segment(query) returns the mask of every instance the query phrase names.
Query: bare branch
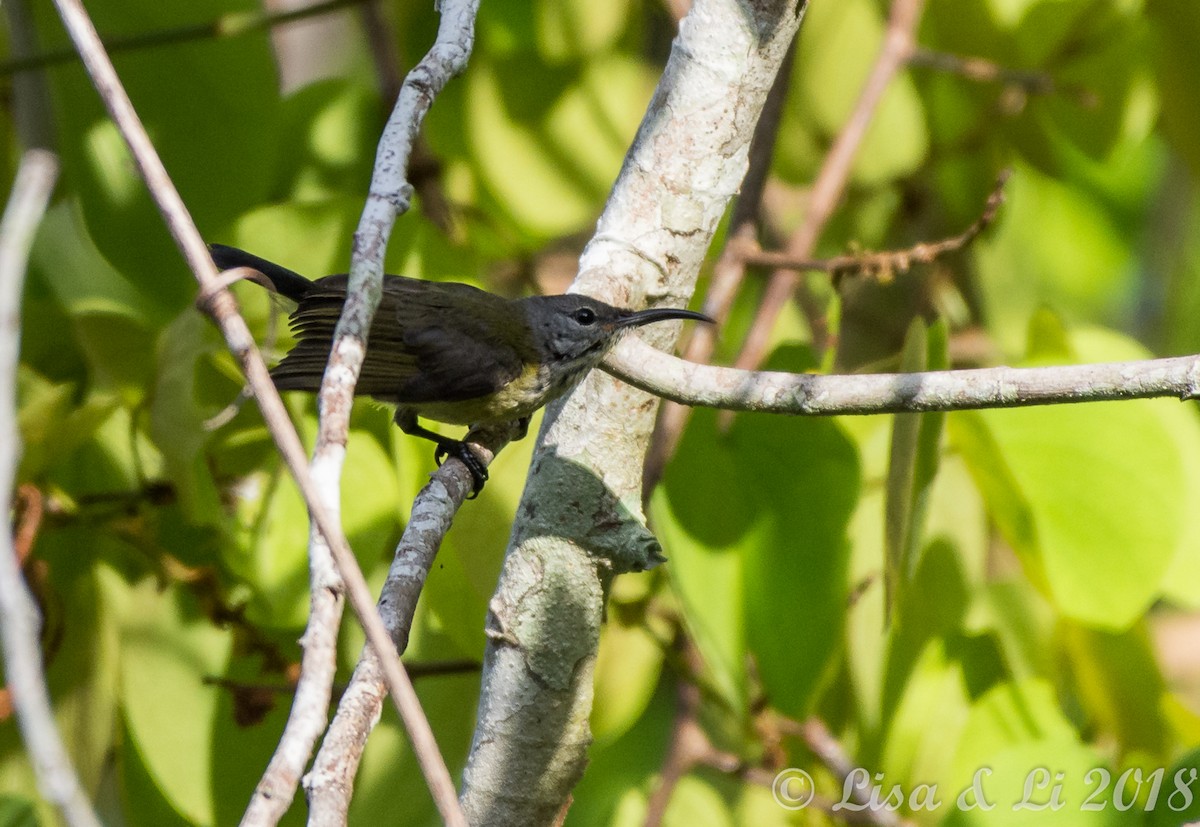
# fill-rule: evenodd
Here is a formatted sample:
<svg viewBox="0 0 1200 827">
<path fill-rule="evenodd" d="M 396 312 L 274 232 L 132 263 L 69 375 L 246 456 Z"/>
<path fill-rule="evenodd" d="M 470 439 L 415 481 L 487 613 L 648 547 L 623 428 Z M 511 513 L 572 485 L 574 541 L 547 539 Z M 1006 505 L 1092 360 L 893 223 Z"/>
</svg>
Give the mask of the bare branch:
<svg viewBox="0 0 1200 827">
<path fill-rule="evenodd" d="M 0 618 L 5 668 L 15 712 L 42 794 L 59 809 L 69 826 L 99 827 L 100 823 L 81 785 L 54 720 L 47 689 L 39 641 L 41 621 L 38 609 L 24 582 L 10 533 L 5 529 L 0 540 Z M 10 199 L 0 223 L 0 496 L 6 504 L 12 501 L 19 442 L 15 393 L 19 349 L 20 305 L 23 281 L 35 233 L 47 206 L 58 172 L 58 161 L 50 152 L 34 149 L 23 155 Z"/>
<path fill-rule="evenodd" d="M 1168 397 L 1190 400 L 1200 395 L 1200 355 L 1137 361 L 1030 368 L 1003 367 L 902 374 L 822 375 L 743 370 L 684 362 L 630 336 L 620 343 L 601 365 L 604 370 L 646 391 L 685 404 L 733 410 L 812 415 L 865 414 L 942 411 Z"/>
<path fill-rule="evenodd" d="M 462 804 L 473 824 L 551 825 L 560 817 L 585 763 L 596 648 L 607 586 L 614 574 L 655 565 L 661 548 L 643 522 L 641 468 L 655 412 L 654 400 L 594 370 L 567 398 L 549 405 L 496 593 L 489 604 L 488 635 L 477 724 L 463 784 Z M 631 308 L 651 304 L 679 306 L 689 299 L 700 267 L 717 226 L 746 171 L 751 140 L 760 113 L 802 16 L 804 4 L 789 0 L 697 0 L 681 24 L 668 63 L 592 239 L 580 258 L 580 274 L 572 289 Z M 663 325 L 647 335 L 668 348 L 679 330 Z"/>
<path fill-rule="evenodd" d="M 340 485 L 355 384 L 365 355 L 367 334 L 380 297 L 385 252 L 394 221 L 409 208 L 412 189 L 406 178 L 409 161 L 424 117 L 441 88 L 465 67 L 473 42 L 473 27 L 478 0 L 447 0 L 442 6 L 442 18 L 436 42 L 399 88 L 396 104 L 381 137 L 367 200 L 355 235 L 347 298 L 334 333 L 330 359 L 319 392 L 321 417 L 311 468 L 327 509 L 336 516 L 340 508 Z M 243 824 L 276 823 L 288 806 L 319 734 L 324 730 L 336 661 L 336 635 L 341 616 L 340 581 L 322 537 L 315 529 L 310 537 L 311 593 L 310 615 L 304 638 L 305 661 L 291 716 L 277 750 L 251 802 Z M 433 790 L 444 818 L 458 807 L 452 782 Z M 444 763 L 432 741 L 433 754 L 416 753 L 423 764 L 444 774 Z M 376 661 L 375 672 L 388 671 L 389 663 Z M 310 793 L 310 803 L 314 811 L 323 805 Z M 343 799 L 336 797 L 329 804 L 339 808 Z M 348 807 L 349 786 L 341 789 Z M 448 462 L 447 474 L 461 462 Z"/>
<path fill-rule="evenodd" d="M 879 54 L 848 121 L 834 142 L 815 181 L 804 221 L 788 241 L 785 252 L 794 259 L 806 259 L 812 256 L 823 231 L 841 198 L 859 148 L 883 95 L 895 74 L 903 68 L 915 48 L 915 33 L 923 12 L 924 0 L 893 0 L 890 17 Z M 744 369 L 756 368 L 761 362 L 777 317 L 799 283 L 799 275 L 789 270 L 777 270 L 773 274 L 735 365 Z M 820 340 L 820 331 L 815 329 L 813 336 Z"/>
<path fill-rule="evenodd" d="M 810 259 L 796 258 L 785 252 L 755 251 L 745 253 L 744 260 L 746 264 L 801 271 L 819 271 L 828 273 L 835 281 L 848 275 L 872 276 L 885 281 L 908 271 L 916 264 L 928 264 L 945 255 L 962 250 L 991 225 L 1004 201 L 1004 186 L 1012 172 L 1006 169 L 999 177 L 978 218 L 961 233 L 933 242 L 922 242 L 905 249 L 844 255 L 823 259 Z"/>
<path fill-rule="evenodd" d="M 304 783 L 310 806 L 310 821 L 316 825 L 345 823 L 354 781 L 369 734 L 379 720 L 386 687 L 377 657 L 368 646 L 362 654 Z M 398 651 L 403 653 L 406 649 L 417 602 L 442 541 L 458 509 L 472 490 L 474 481 L 464 467 L 458 464 L 461 474 L 436 473 L 415 499 L 408 523 L 398 545 L 379 599 L 378 607 Z M 486 465 L 512 435 L 504 429 L 473 435 L 472 449 Z"/>
<path fill-rule="evenodd" d="M 267 425 L 306 502 L 310 515 L 328 544 L 352 604 L 372 647 L 379 653 L 393 699 L 408 730 L 421 765 L 445 822 L 455 825 L 466 824 L 454 798 L 454 787 L 413 689 L 373 603 L 370 591 L 340 528 L 323 502 L 328 491 L 319 490 L 306 466 L 304 450 L 231 293 L 221 285 L 215 267 L 205 245 L 124 90 L 92 24 L 79 0 L 55 0 L 57 8 L 111 117 L 117 125 L 174 238 L 201 287 L 200 304 L 213 316 L 252 386 Z"/>
</svg>

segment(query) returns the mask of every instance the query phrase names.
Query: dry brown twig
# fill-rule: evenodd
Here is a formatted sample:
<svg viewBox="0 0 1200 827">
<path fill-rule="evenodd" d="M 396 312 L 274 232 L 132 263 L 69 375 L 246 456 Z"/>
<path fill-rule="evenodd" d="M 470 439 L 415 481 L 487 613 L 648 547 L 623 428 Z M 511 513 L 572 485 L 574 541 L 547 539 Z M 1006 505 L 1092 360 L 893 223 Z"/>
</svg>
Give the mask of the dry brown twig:
<svg viewBox="0 0 1200 827">
<path fill-rule="evenodd" d="M 1005 170 L 999 176 L 979 216 L 961 233 L 933 242 L 922 242 L 905 249 L 842 255 L 823 259 L 806 259 L 793 257 L 784 252 L 758 250 L 746 252 L 743 257 L 746 264 L 799 271 L 818 271 L 828 273 L 835 283 L 846 276 L 861 275 L 885 281 L 910 270 L 914 265 L 932 263 L 939 258 L 965 248 L 993 223 L 1004 200 L 1004 187 L 1011 174 L 1011 170 Z"/>
<path fill-rule="evenodd" d="M 951 73 L 979 83 L 992 83 L 1018 90 L 1025 96 L 1065 95 L 1071 98 L 1083 108 L 1095 109 L 1101 103 L 1095 92 L 1080 86 L 1059 84 L 1049 73 L 1009 68 L 984 58 L 972 56 L 963 56 L 917 47 L 909 58 L 910 65 Z"/>
</svg>

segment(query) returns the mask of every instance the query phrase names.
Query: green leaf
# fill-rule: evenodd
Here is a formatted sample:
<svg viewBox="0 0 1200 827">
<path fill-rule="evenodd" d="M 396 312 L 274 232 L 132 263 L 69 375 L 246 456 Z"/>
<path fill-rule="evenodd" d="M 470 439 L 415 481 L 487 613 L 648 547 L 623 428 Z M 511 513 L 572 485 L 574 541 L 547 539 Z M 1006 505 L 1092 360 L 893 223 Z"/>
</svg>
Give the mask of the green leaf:
<svg viewBox="0 0 1200 827">
<path fill-rule="evenodd" d="M 644 625 L 626 625 L 610 618 L 602 630 L 595 671 L 594 690 L 595 697 L 590 720 L 594 741 L 599 744 L 609 743 L 629 731 L 646 709 L 657 687 L 664 660 L 663 643 Z"/>
<path fill-rule="evenodd" d="M 1003 455 L 1036 523 L 1036 544 L 1018 534 L 1007 537 L 1030 570 L 1044 574 L 1044 585 L 1061 612 L 1080 621 L 1112 629 L 1125 628 L 1151 604 L 1179 542 L 1186 505 L 1180 495 L 1186 474 L 1172 438 L 1152 410 L 1153 402 L 1129 402 L 1106 405 L 1080 405 L 983 412 L 981 416 Z"/>
<path fill-rule="evenodd" d="M 1183 755 L 1167 769 L 1156 802 L 1147 819 L 1147 827 L 1185 827 L 1200 819 L 1200 785 L 1196 784 L 1200 776 L 1200 748 L 1195 748 Z"/>
<path fill-rule="evenodd" d="M 736 453 L 716 428 L 716 413 L 708 410 L 696 410 L 672 462 L 650 501 L 650 519 L 668 557 L 669 580 L 683 607 L 685 623 L 704 660 L 707 677 L 734 712 L 744 716 L 748 703 L 745 664 L 747 655 L 746 622 L 744 615 L 744 559 L 753 545 L 761 540 L 762 504 L 733 481 L 739 479 Z M 724 484 L 697 485 L 696 480 L 723 480 Z"/>
<path fill-rule="evenodd" d="M 165 459 L 168 473 L 174 483 L 185 511 L 194 523 L 214 526 L 223 514 L 220 498 L 204 451 L 211 436 L 197 398 L 196 372 L 199 361 L 218 347 L 205 319 L 190 308 L 167 326 L 160 337 L 156 355 L 156 381 L 150 409 L 149 431 Z"/>
<path fill-rule="evenodd" d="M 812 418 L 785 419 L 766 415 L 740 415 L 729 435 L 717 434 L 715 413 L 696 411 L 663 484 L 651 500 L 655 528 L 671 561 L 668 571 L 685 607 L 685 618 L 723 695 L 737 709 L 744 708 L 746 646 L 754 655 L 770 703 L 790 715 L 804 715 L 839 646 L 839 631 L 845 606 L 848 551 L 845 530 L 858 495 L 858 453 L 834 421 Z"/>
<path fill-rule="evenodd" d="M 883 750 L 879 760 L 879 768 L 887 774 L 890 784 L 902 779 L 925 782 L 942 777 L 947 773 L 951 746 L 959 740 L 968 718 L 969 698 L 962 665 L 947 653 L 947 643 L 935 638 L 914 655 L 912 662 L 904 665 L 909 677 L 895 706 L 886 717 L 887 729 Z"/>
<path fill-rule="evenodd" d="M 1195 424 L 1178 418 L 1179 404 L 1161 400 L 1145 400 L 1103 405 L 1093 404 L 990 411 L 952 416 L 952 431 L 1001 530 L 1023 561 L 1028 575 L 1045 590 L 1060 611 L 1078 621 L 1115 631 L 1128 628 L 1156 597 L 1166 572 L 1180 553 L 1194 554 L 1194 539 L 1183 518 L 1195 494 L 1193 474 L 1180 453 L 1195 444 Z M 1140 358 L 1131 354 L 1144 352 L 1112 334 L 1084 331 L 1072 337 L 1071 347 L 1088 361 L 1116 358 Z"/>
<path fill-rule="evenodd" d="M 843 0 L 836 4 L 812 4 L 806 14 L 797 60 L 798 95 L 826 136 L 838 135 L 847 121 L 875 61 L 882 38 L 884 25 L 877 5 L 869 0 Z M 870 123 L 854 162 L 853 175 L 856 182 L 865 187 L 878 186 L 915 171 L 925 159 L 930 145 L 922 101 L 911 76 L 902 70 L 888 85 Z"/>
<path fill-rule="evenodd" d="M 38 827 L 41 823 L 37 816 L 33 802 L 28 798 L 6 795 L 0 795 L 0 827 Z"/>
<path fill-rule="evenodd" d="M 888 471 L 885 526 L 887 563 L 885 567 L 888 593 L 894 596 L 899 594 L 913 575 L 919 553 L 926 507 L 937 471 L 944 414 L 898 414 L 893 417 L 893 429 Z M 908 373 L 944 369 L 946 365 L 948 329 L 944 323 L 934 325 L 927 336 L 924 320 L 917 318 L 910 325 L 901 357 L 900 371 Z"/>
<path fill-rule="evenodd" d="M 163 590 L 149 577 L 129 590 L 123 614 L 123 645 L 121 663 L 121 706 L 131 742 L 135 745 L 151 779 L 171 806 L 192 823 L 214 824 L 213 786 L 215 781 L 212 733 L 222 690 L 204 683 L 206 677 L 224 675 L 233 642 L 231 632 L 215 628 L 189 593 L 175 586 Z"/>
<path fill-rule="evenodd" d="M 676 785 L 662 821 L 663 827 L 733 827 L 734 823 L 733 816 L 727 803 L 718 791 L 711 785 L 694 775 L 685 775 Z"/>
<path fill-rule="evenodd" d="M 221 226 L 266 196 L 278 142 L 278 83 L 267 36 L 260 35 L 235 38 L 211 38 L 125 53 L 116 59 L 116 69 L 184 201 L 200 227 Z M 74 67 L 50 73 L 55 114 L 58 123 L 65 178 L 75 187 L 92 237 L 105 258 L 135 285 L 136 291 L 168 318 L 182 310 L 195 295 L 195 283 L 188 274 L 113 124 L 108 120 L 87 74 Z M 130 0 L 119 4 L 102 4 L 90 10 L 98 31 L 110 35 L 156 32 L 207 21 L 230 9 L 228 0 L 197 0 L 187 3 Z M 38 9 L 45 44 L 61 44 L 65 38 L 58 17 L 39 4 Z"/>
<path fill-rule="evenodd" d="M 535 87 L 525 82 L 533 73 L 542 79 L 552 74 L 526 54 L 503 62 L 476 61 L 467 80 L 465 121 L 472 158 L 499 214 L 507 216 L 524 233 L 547 238 L 576 231 L 596 216 L 638 123 L 638 116 L 651 92 L 640 64 L 622 56 L 607 56 L 585 64 L 579 72 L 559 77 L 559 89 L 547 89 L 544 82 Z M 545 210 L 546 203 L 554 204 L 554 210 Z"/>
<path fill-rule="evenodd" d="M 615 46 L 618 38 L 626 28 L 631 10 L 629 0 L 619 0 L 598 4 L 580 0 L 539 0 L 534 3 L 537 16 L 538 40 L 539 51 L 549 61 L 563 61 L 596 55 Z"/>
<path fill-rule="evenodd" d="M 106 395 L 95 396 L 80 404 L 75 403 L 75 389 L 72 385 L 51 383 L 29 370 L 20 369 L 17 377 L 20 406 L 18 413 L 18 429 L 22 445 L 21 463 L 18 478 L 23 480 L 38 479 L 55 467 L 69 460 L 80 447 L 90 440 L 113 413 L 118 403 L 116 399 Z"/>
<path fill-rule="evenodd" d="M 1070 825 L 1128 825 L 1127 817 L 1108 808 L 1096 813 L 1081 806 L 1096 787 L 1095 777 L 1088 774 L 1105 763 L 1095 751 L 1079 743 L 1078 735 L 1058 707 L 1054 689 L 1044 681 L 1034 680 L 998 684 L 974 702 L 961 732 L 946 786 L 950 805 L 946 825 L 1035 825 L 1047 823 Z M 954 806 L 959 792 L 971 788 L 975 778 L 993 809 Z M 1054 810 L 1029 808 L 1051 801 L 1052 794 L 1060 797 L 1064 805 Z"/>
<path fill-rule="evenodd" d="M 1112 736 L 1126 753 L 1137 751 L 1160 763 L 1168 757 L 1171 735 L 1160 701 L 1167 692 L 1145 622 L 1117 634 L 1066 623 L 1063 630 L 1064 642 L 1069 654 L 1078 695 L 1091 725 Z"/>
</svg>

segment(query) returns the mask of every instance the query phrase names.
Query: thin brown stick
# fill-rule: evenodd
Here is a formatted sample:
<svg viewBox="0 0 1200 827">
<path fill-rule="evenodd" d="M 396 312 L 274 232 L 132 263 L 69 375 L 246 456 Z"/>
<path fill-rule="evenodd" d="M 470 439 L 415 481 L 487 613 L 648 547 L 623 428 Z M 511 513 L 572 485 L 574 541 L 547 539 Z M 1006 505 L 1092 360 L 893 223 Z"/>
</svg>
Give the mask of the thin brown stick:
<svg viewBox="0 0 1200 827">
<path fill-rule="evenodd" d="M 235 37 L 309 18 L 329 14 L 370 0 L 325 0 L 309 6 L 282 12 L 234 12 L 221 15 L 212 20 L 201 23 L 122 37 L 103 38 L 107 53 L 114 54 L 199 40 Z M 78 59 L 78 53 L 72 48 L 62 48 L 0 62 L 0 77 L 73 62 Z"/>
<path fill-rule="evenodd" d="M 814 183 L 805 219 L 786 244 L 785 253 L 793 259 L 811 258 L 819 239 L 842 196 L 857 152 L 880 102 L 893 77 L 907 62 L 915 47 L 915 33 L 923 12 L 924 0 L 893 0 L 889 22 L 879 54 L 850 117 L 833 144 Z M 751 369 L 760 365 L 776 321 L 784 305 L 793 294 L 799 281 L 799 275 L 791 270 L 778 269 L 772 274 L 758 311 L 735 364 L 738 368 Z M 817 348 L 824 349 L 825 341 L 816 341 Z"/>
<path fill-rule="evenodd" d="M 340 528 L 330 516 L 309 473 L 302 444 L 271 381 L 264 362 L 229 290 L 218 285 L 216 269 L 203 241 L 118 78 L 91 21 L 79 0 L 54 0 L 65 25 L 111 117 L 117 125 L 176 242 L 200 284 L 203 304 L 214 318 L 246 374 L 269 429 L 307 504 L 311 517 L 328 544 L 345 583 L 348 596 L 369 641 L 380 657 L 394 702 L 408 730 L 413 747 L 444 821 L 453 825 L 466 825 L 455 794 L 455 789 L 415 693 L 373 603 L 369 588 Z"/>
<path fill-rule="evenodd" d="M 1009 169 L 1000 174 L 979 216 L 961 233 L 933 242 L 923 242 L 904 249 L 843 255 L 822 259 L 795 258 L 786 252 L 754 250 L 744 253 L 745 264 L 799 271 L 815 271 L 827 273 L 836 280 L 849 275 L 864 275 L 886 280 L 908 271 L 916 264 L 928 264 L 943 256 L 963 249 L 991 225 L 1004 201 L 1004 187 L 1011 173 Z"/>
<path fill-rule="evenodd" d="M 882 827 L 904 827 L 910 823 L 886 808 L 871 805 L 869 791 L 851 781 L 857 766 L 842 744 L 835 738 L 823 721 L 811 716 L 802 723 L 786 718 L 776 719 L 775 724 L 780 732 L 802 738 L 809 749 L 833 775 L 842 782 L 843 798 L 865 809 L 838 811 L 839 816 L 853 814 L 866 819 L 862 823 L 878 824 Z"/>
<path fill-rule="evenodd" d="M 1093 91 L 1079 86 L 1059 84 L 1049 73 L 1009 68 L 982 57 L 964 56 L 916 47 L 909 58 L 910 65 L 951 73 L 979 83 L 993 83 L 1018 89 L 1026 95 L 1034 96 L 1063 95 L 1070 97 L 1086 108 L 1094 108 L 1099 105 L 1099 98 Z"/>
</svg>

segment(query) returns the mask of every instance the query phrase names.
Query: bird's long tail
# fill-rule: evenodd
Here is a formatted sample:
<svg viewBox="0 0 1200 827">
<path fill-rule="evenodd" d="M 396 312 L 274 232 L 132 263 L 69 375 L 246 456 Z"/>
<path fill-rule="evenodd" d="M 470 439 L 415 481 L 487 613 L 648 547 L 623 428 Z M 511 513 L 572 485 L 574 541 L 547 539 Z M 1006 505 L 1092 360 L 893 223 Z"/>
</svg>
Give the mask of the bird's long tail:
<svg viewBox="0 0 1200 827">
<path fill-rule="evenodd" d="M 313 286 L 313 282 L 296 272 L 237 248 L 219 244 L 209 244 L 209 251 L 218 267 L 223 270 L 239 267 L 246 267 L 259 271 L 270 283 L 274 291 L 298 303 L 300 302 Z"/>
</svg>

